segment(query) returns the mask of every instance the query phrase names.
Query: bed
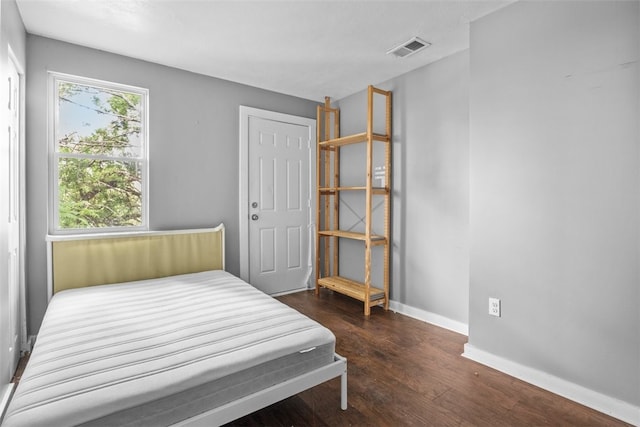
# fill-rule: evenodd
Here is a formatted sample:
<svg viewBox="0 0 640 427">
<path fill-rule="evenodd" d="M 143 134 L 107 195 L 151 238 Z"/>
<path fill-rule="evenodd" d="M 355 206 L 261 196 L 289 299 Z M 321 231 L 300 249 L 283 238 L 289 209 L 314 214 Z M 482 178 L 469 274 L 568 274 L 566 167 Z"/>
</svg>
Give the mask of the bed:
<svg viewBox="0 0 640 427">
<path fill-rule="evenodd" d="M 206 426 L 223 424 L 333 378 L 341 377 L 341 408 L 346 410 L 346 360 L 335 353 L 335 337 L 329 330 L 293 309 L 262 293 L 240 279 L 224 271 L 224 229 L 222 225 L 214 229 L 118 236 L 95 236 L 78 239 L 58 238 L 50 241 L 51 299 L 29 362 L 6 412 L 2 426 L 71 425 L 98 426 L 104 425 L 135 426 L 153 425 Z"/>
</svg>

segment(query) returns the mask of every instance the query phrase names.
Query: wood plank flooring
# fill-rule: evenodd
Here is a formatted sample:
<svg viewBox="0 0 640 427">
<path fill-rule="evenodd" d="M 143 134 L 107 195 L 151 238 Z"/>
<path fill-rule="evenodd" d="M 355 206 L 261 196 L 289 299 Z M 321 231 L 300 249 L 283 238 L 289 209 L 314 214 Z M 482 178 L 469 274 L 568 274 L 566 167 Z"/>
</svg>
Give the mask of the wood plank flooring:
<svg viewBox="0 0 640 427">
<path fill-rule="evenodd" d="M 313 292 L 301 292 L 277 298 L 323 324 L 333 331 L 337 338 L 336 351 L 348 359 L 348 410 L 340 411 L 340 380 L 335 379 L 231 423 L 228 426 L 496 426 L 628 426 L 625 423 L 460 356 L 467 337 L 399 314 L 374 307 L 368 320 L 362 314 L 362 303 L 324 289 L 318 299 Z"/>
<path fill-rule="evenodd" d="M 462 357 L 465 336 L 374 306 L 369 319 L 362 316 L 362 303 L 324 289 L 318 299 L 311 290 L 277 298 L 330 328 L 337 337 L 336 351 L 348 359 L 348 410 L 340 411 L 340 380 L 337 378 L 233 422 L 226 426 L 331 426 L 564 426 L 626 426 L 630 425 Z M 23 357 L 13 382 L 18 382 L 29 357 Z"/>
</svg>

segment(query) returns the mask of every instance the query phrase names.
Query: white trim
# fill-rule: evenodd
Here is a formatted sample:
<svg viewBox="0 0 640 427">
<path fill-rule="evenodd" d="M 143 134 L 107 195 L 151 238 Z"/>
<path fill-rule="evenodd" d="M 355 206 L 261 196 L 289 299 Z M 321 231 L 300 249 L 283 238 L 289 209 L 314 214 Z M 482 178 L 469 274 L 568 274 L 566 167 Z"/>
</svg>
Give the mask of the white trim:
<svg viewBox="0 0 640 427">
<path fill-rule="evenodd" d="M 519 379 L 611 416 L 635 425 L 640 425 L 640 407 L 600 393 L 563 379 L 544 372 L 512 361 L 482 350 L 467 343 L 464 347 L 464 352 L 462 356 L 495 369 Z"/>
<path fill-rule="evenodd" d="M 113 238 L 124 237 L 147 236 L 169 235 L 176 234 L 190 234 L 214 232 L 221 231 L 224 233 L 225 227 L 223 223 L 213 228 L 188 229 L 172 230 L 146 231 L 119 232 L 117 233 L 92 233 L 72 235 L 67 234 L 63 235 L 46 235 L 46 241 L 47 241 L 84 240 L 100 238 Z"/>
<path fill-rule="evenodd" d="M 250 283 L 249 270 L 249 227 L 248 223 L 249 213 L 248 157 L 249 153 L 249 117 L 257 117 L 262 119 L 294 124 L 308 127 L 309 133 L 310 162 L 309 167 L 309 225 L 314 224 L 316 199 L 314 196 L 315 192 L 316 170 L 316 146 L 315 142 L 316 132 L 316 120 L 287 114 L 249 107 L 240 105 L 239 110 L 239 188 L 239 220 L 240 278 Z M 315 247 L 311 238 L 309 240 L 310 254 L 314 255 Z M 312 227 L 310 227 L 310 236 L 314 235 Z M 313 261 L 311 273 L 309 277 L 313 277 Z"/>
<path fill-rule="evenodd" d="M 15 385 L 14 383 L 10 383 L 3 386 L 0 390 L 0 424 L 2 420 L 5 412 L 10 400 Z"/>
<path fill-rule="evenodd" d="M 424 310 L 407 305 L 396 301 L 390 300 L 390 309 L 393 311 L 425 322 L 440 327 L 468 336 L 468 332 L 469 328 L 467 324 Z"/>
<path fill-rule="evenodd" d="M 149 89 L 131 85 L 118 83 L 69 74 L 52 71 L 48 71 L 47 80 L 47 117 L 48 181 L 48 233 L 63 234 L 77 234 L 103 232 L 113 232 L 144 231 L 149 229 L 149 166 L 150 162 L 149 137 L 150 130 L 149 126 Z M 101 88 L 111 89 L 138 94 L 141 98 L 141 134 L 142 150 L 139 157 L 124 158 L 98 155 L 94 156 L 70 155 L 64 157 L 83 158 L 93 158 L 101 160 L 112 160 L 136 162 L 141 162 L 141 225 L 137 226 L 113 227 L 81 229 L 65 229 L 59 228 L 58 205 L 59 196 L 58 173 L 58 160 L 61 155 L 58 150 L 55 132 L 58 121 L 57 96 L 56 92 L 58 80 Z"/>
<path fill-rule="evenodd" d="M 27 344 L 27 350 L 29 353 L 32 352 L 34 346 L 36 341 L 37 335 L 31 335 L 28 337 Z"/>
<path fill-rule="evenodd" d="M 48 237 L 46 241 L 47 271 L 47 305 L 51 299 L 53 295 L 53 264 L 52 260 L 53 256 L 53 245 L 51 240 Z"/>
<path fill-rule="evenodd" d="M 341 410 L 347 410 L 347 360 L 339 355 L 334 353 L 334 362 L 312 371 L 234 401 L 177 423 L 173 426 L 187 426 L 191 427 L 200 426 L 222 425 L 296 394 L 336 377 L 341 376 Z"/>
<path fill-rule="evenodd" d="M 299 288 L 286 291 L 272 294 L 270 294 L 270 296 L 275 297 L 277 297 L 295 293 L 297 293 L 310 290 L 310 288 L 306 287 L 301 287 L 303 288 Z"/>
<path fill-rule="evenodd" d="M 19 303 L 20 311 L 20 347 L 21 351 L 27 351 L 27 334 L 26 289 L 26 220 L 26 109 L 26 76 L 23 64 L 19 61 L 10 44 L 8 44 L 8 60 L 12 62 L 19 76 L 19 143 L 19 212 L 20 216 L 19 245 L 19 291 L 20 299 Z"/>
</svg>

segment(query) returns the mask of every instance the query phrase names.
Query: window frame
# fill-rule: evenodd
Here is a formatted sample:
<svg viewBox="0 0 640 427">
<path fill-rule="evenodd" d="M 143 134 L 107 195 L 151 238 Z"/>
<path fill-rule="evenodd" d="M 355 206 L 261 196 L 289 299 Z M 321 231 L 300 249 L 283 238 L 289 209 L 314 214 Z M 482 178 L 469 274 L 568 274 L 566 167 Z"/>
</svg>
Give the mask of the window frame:
<svg viewBox="0 0 640 427">
<path fill-rule="evenodd" d="M 148 212 L 149 202 L 149 90 L 145 88 L 86 77 L 52 71 L 48 71 L 47 83 L 48 112 L 47 139 L 49 175 L 48 189 L 49 199 L 48 207 L 49 233 L 58 235 L 137 232 L 149 230 Z M 74 155 L 70 156 L 59 152 L 56 139 L 56 132 L 59 121 L 58 96 L 58 85 L 60 81 L 68 83 L 90 86 L 133 93 L 141 96 L 141 126 L 140 139 L 142 146 L 140 157 L 121 157 L 105 155 Z M 91 158 L 110 161 L 133 160 L 141 163 L 141 224 L 136 226 L 101 227 L 85 228 L 61 228 L 59 212 L 59 161 L 60 157 L 77 158 Z"/>
</svg>

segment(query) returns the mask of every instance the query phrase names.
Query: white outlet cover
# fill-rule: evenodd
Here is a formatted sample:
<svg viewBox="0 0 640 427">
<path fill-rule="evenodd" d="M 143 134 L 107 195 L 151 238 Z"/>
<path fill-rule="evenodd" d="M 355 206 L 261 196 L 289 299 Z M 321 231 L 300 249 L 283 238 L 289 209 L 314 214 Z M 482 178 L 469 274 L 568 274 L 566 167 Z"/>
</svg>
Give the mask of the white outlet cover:
<svg viewBox="0 0 640 427">
<path fill-rule="evenodd" d="M 501 315 L 501 306 L 500 299 L 496 298 L 489 298 L 489 309 L 488 314 L 493 316 L 500 317 Z"/>
</svg>

